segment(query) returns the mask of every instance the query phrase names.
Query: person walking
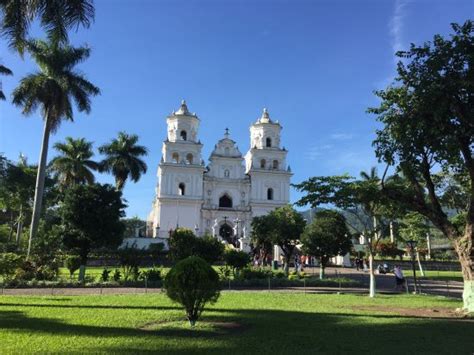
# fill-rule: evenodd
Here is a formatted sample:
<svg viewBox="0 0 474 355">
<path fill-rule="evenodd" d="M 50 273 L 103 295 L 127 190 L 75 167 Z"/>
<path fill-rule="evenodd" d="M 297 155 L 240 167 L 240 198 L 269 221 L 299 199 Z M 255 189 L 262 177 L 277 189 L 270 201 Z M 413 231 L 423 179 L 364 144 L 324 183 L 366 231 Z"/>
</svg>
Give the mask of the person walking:
<svg viewBox="0 0 474 355">
<path fill-rule="evenodd" d="M 394 272 L 396 282 L 395 289 L 397 291 L 403 291 L 404 287 L 405 289 L 404 283 L 405 285 L 405 280 L 402 269 L 401 268 L 399 265 L 395 265 L 393 272 Z"/>
</svg>

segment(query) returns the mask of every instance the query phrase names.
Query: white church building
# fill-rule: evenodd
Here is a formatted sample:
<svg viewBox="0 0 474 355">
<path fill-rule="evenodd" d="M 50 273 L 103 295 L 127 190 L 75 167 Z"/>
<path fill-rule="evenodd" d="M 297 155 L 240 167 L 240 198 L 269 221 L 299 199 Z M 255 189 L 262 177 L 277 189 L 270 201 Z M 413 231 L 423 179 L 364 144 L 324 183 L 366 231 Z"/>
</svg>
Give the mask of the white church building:
<svg viewBox="0 0 474 355">
<path fill-rule="evenodd" d="M 204 161 L 201 154 L 203 146 L 198 137 L 200 120 L 196 114 L 189 111 L 184 99 L 179 109 L 167 117 L 167 136 L 162 146 L 162 158 L 158 167 L 156 193 L 147 222 L 147 235 L 155 238 L 166 245 L 171 231 L 179 227 L 193 229 L 198 236 L 209 234 L 241 249 L 248 250 L 252 217 L 263 215 L 276 208 L 288 204 L 291 172 L 286 160 L 287 150 L 281 146 L 280 137 L 282 126 L 272 119 L 265 108 L 262 114 L 250 127 L 250 148 L 244 157 L 236 144 L 230 137 L 228 129 L 226 129 L 223 138 L 218 141 L 210 155 L 208 165 Z"/>
</svg>

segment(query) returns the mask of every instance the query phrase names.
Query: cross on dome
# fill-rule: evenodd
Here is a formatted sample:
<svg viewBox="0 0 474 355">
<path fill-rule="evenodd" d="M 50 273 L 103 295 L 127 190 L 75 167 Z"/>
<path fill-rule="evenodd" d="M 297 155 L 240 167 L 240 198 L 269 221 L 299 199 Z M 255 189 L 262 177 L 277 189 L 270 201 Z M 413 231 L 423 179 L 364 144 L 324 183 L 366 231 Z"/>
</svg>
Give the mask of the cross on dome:
<svg viewBox="0 0 474 355">
<path fill-rule="evenodd" d="M 225 128 L 225 135 L 224 133 L 225 138 L 229 138 L 229 129 L 227 128 Z"/>
<path fill-rule="evenodd" d="M 185 100 L 183 99 L 181 102 L 180 108 L 174 113 L 180 115 L 185 115 L 189 114 L 188 108 Z"/>
<path fill-rule="evenodd" d="M 262 116 L 260 117 L 259 121 L 263 123 L 267 123 L 271 122 L 271 121 L 267 108 L 263 108 Z"/>
</svg>

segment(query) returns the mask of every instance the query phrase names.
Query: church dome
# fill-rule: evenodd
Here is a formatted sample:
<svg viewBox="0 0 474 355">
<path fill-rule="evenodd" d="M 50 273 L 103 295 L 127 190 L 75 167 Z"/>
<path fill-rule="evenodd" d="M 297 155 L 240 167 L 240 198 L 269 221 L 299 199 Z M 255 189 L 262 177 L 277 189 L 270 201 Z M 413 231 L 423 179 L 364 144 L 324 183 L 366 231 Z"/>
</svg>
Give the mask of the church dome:
<svg viewBox="0 0 474 355">
<path fill-rule="evenodd" d="M 196 117 L 197 119 L 197 115 L 195 113 L 191 113 L 188 109 L 187 105 L 185 100 L 183 99 L 179 108 L 177 111 L 172 112 L 172 116 L 189 116 Z"/>
<path fill-rule="evenodd" d="M 211 154 L 211 157 L 215 156 L 224 157 L 237 158 L 241 158 L 242 155 L 237 146 L 235 141 L 229 138 L 229 131 L 226 127 L 225 133 L 223 139 L 219 140 Z"/>
</svg>

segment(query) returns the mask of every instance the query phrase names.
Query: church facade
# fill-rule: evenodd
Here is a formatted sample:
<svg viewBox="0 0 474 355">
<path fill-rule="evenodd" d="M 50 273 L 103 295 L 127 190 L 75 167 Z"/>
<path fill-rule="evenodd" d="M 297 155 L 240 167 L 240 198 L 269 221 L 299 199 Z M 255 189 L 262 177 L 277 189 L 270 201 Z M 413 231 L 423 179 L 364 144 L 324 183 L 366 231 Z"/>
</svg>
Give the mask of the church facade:
<svg viewBox="0 0 474 355">
<path fill-rule="evenodd" d="M 178 227 L 193 229 L 197 235 L 209 234 L 241 249 L 248 250 L 252 217 L 263 215 L 278 207 L 289 203 L 289 192 L 291 172 L 286 160 L 288 151 L 280 144 L 281 126 L 278 121 L 273 121 L 265 108 L 260 118 L 250 126 L 250 148 L 244 157 L 235 142 L 230 138 L 228 128 L 215 146 L 206 165 L 201 155 L 203 145 L 198 138 L 200 120 L 196 114 L 189 111 L 184 99 L 179 109 L 167 117 L 167 137 L 162 146 L 162 158 L 158 167 L 156 193 L 147 222 L 147 234 L 166 243 L 171 231 Z"/>
</svg>

